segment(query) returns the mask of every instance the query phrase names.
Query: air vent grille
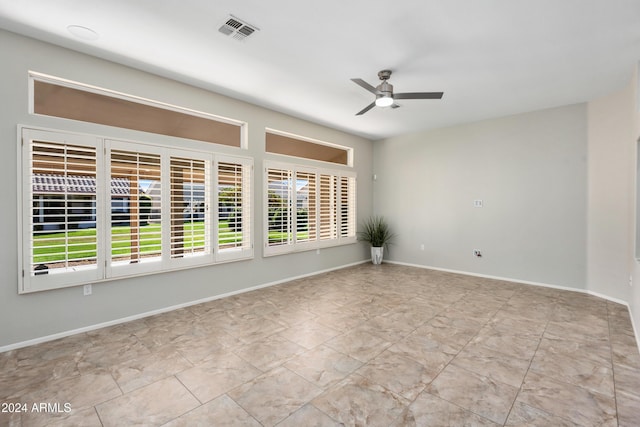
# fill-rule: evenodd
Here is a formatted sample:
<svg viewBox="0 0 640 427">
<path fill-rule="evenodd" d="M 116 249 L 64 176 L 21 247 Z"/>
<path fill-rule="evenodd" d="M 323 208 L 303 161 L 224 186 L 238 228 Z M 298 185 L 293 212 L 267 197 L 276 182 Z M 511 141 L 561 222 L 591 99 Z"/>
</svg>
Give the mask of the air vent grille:
<svg viewBox="0 0 640 427">
<path fill-rule="evenodd" d="M 233 29 L 237 29 L 241 27 L 242 27 L 243 24 L 240 22 L 232 18 L 231 18 L 227 20 L 226 25 L 233 28 Z"/>
<path fill-rule="evenodd" d="M 230 36 L 237 40 L 241 41 L 252 35 L 254 32 L 259 31 L 259 28 L 252 26 L 232 15 L 231 15 L 219 29 L 219 32 L 227 36 Z"/>
</svg>

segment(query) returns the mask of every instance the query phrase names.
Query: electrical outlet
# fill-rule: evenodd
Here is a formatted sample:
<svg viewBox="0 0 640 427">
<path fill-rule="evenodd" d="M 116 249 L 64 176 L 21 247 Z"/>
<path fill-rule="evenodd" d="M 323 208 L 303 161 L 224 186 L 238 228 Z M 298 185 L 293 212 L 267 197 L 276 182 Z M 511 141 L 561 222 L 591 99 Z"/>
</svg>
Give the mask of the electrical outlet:
<svg viewBox="0 0 640 427">
<path fill-rule="evenodd" d="M 478 258 L 481 258 L 482 256 L 482 255 L 481 251 L 476 249 L 476 250 L 473 251 L 473 255 Z"/>
<path fill-rule="evenodd" d="M 84 296 L 87 296 L 92 295 L 92 286 L 91 284 L 87 284 L 83 286 L 83 290 Z"/>
</svg>

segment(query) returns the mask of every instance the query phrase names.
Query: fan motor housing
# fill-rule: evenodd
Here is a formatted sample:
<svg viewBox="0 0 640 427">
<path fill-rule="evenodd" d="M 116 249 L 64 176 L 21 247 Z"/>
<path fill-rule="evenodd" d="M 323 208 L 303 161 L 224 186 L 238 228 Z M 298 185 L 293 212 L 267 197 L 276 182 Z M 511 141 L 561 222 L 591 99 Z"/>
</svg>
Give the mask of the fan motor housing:
<svg viewBox="0 0 640 427">
<path fill-rule="evenodd" d="M 393 85 L 388 83 L 386 80 L 379 85 L 375 88 L 380 92 L 381 92 L 382 96 L 392 96 L 393 92 Z"/>
</svg>

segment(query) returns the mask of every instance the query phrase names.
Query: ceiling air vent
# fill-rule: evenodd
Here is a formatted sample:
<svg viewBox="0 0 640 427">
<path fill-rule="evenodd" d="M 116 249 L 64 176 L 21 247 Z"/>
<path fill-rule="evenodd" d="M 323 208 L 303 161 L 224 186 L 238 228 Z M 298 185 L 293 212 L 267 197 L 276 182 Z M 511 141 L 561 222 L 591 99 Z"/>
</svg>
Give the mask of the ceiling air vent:
<svg viewBox="0 0 640 427">
<path fill-rule="evenodd" d="M 223 25 L 219 28 L 219 32 L 226 35 L 226 36 L 230 36 L 237 40 L 243 40 L 252 35 L 255 31 L 259 31 L 259 28 L 252 26 L 232 15 L 230 16 Z"/>
</svg>

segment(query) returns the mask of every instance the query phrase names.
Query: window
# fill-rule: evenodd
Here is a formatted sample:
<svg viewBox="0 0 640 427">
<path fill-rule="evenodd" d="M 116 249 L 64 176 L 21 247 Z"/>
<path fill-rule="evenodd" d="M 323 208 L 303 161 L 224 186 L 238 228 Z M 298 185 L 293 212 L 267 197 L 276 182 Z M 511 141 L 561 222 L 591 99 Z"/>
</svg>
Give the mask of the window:
<svg viewBox="0 0 640 427">
<path fill-rule="evenodd" d="M 292 208 L 291 204 L 292 196 L 292 171 L 276 168 L 267 168 L 267 205 L 268 210 L 267 219 L 268 222 L 267 227 L 268 232 L 267 237 L 268 246 L 272 247 L 291 244 L 293 238 L 291 218 L 289 214 Z"/>
<path fill-rule="evenodd" d="M 320 177 L 320 192 L 319 196 L 320 202 L 320 240 L 331 240 L 337 238 L 337 210 L 338 212 L 336 192 L 337 188 L 336 184 L 338 177 L 333 175 L 321 174 Z"/>
<path fill-rule="evenodd" d="M 33 113 L 38 114 L 141 131 L 237 147 L 242 147 L 242 123 L 210 114 L 137 97 L 37 73 L 31 71 L 30 76 L 33 87 Z"/>
<path fill-rule="evenodd" d="M 220 156 L 217 165 L 217 208 L 218 236 L 219 248 L 217 254 L 217 261 L 225 261 L 240 258 L 248 251 L 252 251 L 251 231 L 252 219 L 251 202 L 252 162 Z"/>
<path fill-rule="evenodd" d="M 316 183 L 317 177 L 316 173 L 301 171 L 296 171 L 296 205 L 296 242 L 299 243 L 316 241 L 318 237 L 317 230 L 317 187 Z"/>
<path fill-rule="evenodd" d="M 19 292 L 30 292 L 110 279 L 253 257 L 251 228 L 252 159 L 190 151 L 123 141 L 108 140 L 92 136 L 68 134 L 23 128 L 21 212 L 22 223 L 21 258 L 23 272 Z"/>
<path fill-rule="evenodd" d="M 210 204 L 211 188 L 209 176 L 208 160 L 199 158 L 177 157 L 171 156 L 170 161 L 170 245 L 171 249 L 170 256 L 172 260 L 185 258 L 207 256 L 213 252 L 210 243 L 211 223 L 212 219 L 207 211 Z"/>
<path fill-rule="evenodd" d="M 162 181 L 161 172 L 161 148 L 145 147 L 135 151 L 131 151 L 131 144 L 117 141 L 107 141 L 108 157 L 107 163 L 109 179 L 104 183 L 108 183 L 107 195 L 110 199 L 110 207 L 106 215 L 109 233 L 108 269 L 112 276 L 117 276 L 152 271 L 158 267 L 150 264 L 160 262 L 162 258 L 161 243 L 162 219 L 161 211 L 157 209 L 152 219 L 151 214 L 151 203 L 161 206 L 162 199 L 160 194 L 150 195 L 146 192 L 152 184 L 159 187 Z"/>
<path fill-rule="evenodd" d="M 356 175 L 352 172 L 327 170 L 275 162 L 266 162 L 265 167 L 265 255 L 273 255 L 355 242 L 356 194 Z"/>
<path fill-rule="evenodd" d="M 266 129 L 266 151 L 270 153 L 279 154 L 321 161 L 350 166 L 352 165 L 353 149 L 351 148 L 299 136 L 271 129 Z"/>
<path fill-rule="evenodd" d="M 23 262 L 23 267 L 30 277 L 46 280 L 49 286 L 58 287 L 65 283 L 64 275 L 73 272 L 79 282 L 96 280 L 103 275 L 103 264 L 98 261 L 104 237 L 96 233 L 97 207 L 102 201 L 96 185 L 98 179 L 101 153 L 95 141 L 85 141 L 71 134 L 64 138 L 56 138 L 42 132 L 33 132 L 29 143 L 24 146 L 24 171 L 23 184 L 28 190 L 29 197 L 24 200 L 23 209 L 28 219 L 22 239 L 27 250 Z"/>
</svg>

